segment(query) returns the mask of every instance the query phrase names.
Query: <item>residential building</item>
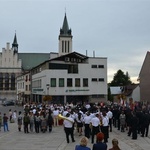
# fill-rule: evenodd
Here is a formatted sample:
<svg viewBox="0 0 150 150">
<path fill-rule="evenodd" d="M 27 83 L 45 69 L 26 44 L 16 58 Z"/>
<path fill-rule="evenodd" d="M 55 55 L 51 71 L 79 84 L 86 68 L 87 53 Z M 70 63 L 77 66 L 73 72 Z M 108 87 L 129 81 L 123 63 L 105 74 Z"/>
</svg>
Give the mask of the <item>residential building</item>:
<svg viewBox="0 0 150 150">
<path fill-rule="evenodd" d="M 140 98 L 142 102 L 150 102 L 150 52 L 148 51 L 146 55 L 143 63 L 139 74 L 140 88 Z"/>
<path fill-rule="evenodd" d="M 30 76 L 31 78 L 30 73 L 30 72 L 23 74 L 17 77 L 17 102 L 20 103 L 24 102 L 28 102 L 30 101 L 31 91 L 31 81 Z"/>
</svg>

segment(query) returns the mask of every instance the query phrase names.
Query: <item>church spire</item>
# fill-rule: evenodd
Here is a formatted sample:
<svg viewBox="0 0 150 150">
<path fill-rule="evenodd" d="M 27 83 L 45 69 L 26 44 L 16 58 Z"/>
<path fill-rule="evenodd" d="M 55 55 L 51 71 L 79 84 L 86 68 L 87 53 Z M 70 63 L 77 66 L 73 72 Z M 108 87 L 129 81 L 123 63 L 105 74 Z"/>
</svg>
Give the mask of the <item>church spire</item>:
<svg viewBox="0 0 150 150">
<path fill-rule="evenodd" d="M 72 52 L 72 37 L 73 37 L 71 33 L 71 29 L 69 29 L 69 27 L 67 19 L 66 12 L 65 14 L 62 28 L 60 29 L 59 40 L 59 56 L 67 54 Z"/>
<path fill-rule="evenodd" d="M 71 29 L 69 29 L 69 27 L 67 19 L 66 12 L 65 15 L 62 28 L 60 30 L 60 35 L 67 36 L 71 36 Z"/>
<path fill-rule="evenodd" d="M 14 51 L 14 53 L 17 53 L 18 51 L 18 46 L 16 33 L 15 32 L 14 40 L 12 44 L 12 48 Z"/>
</svg>

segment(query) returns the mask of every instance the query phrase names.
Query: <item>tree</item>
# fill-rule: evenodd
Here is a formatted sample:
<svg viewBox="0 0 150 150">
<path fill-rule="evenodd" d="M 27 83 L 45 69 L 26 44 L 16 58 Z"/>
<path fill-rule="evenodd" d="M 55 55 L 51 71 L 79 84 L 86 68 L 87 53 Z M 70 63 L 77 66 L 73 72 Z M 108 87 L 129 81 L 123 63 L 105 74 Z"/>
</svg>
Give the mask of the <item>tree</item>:
<svg viewBox="0 0 150 150">
<path fill-rule="evenodd" d="M 129 76 L 128 72 L 127 71 L 125 75 L 124 72 L 122 70 L 118 70 L 116 74 L 115 72 L 113 79 L 109 85 L 112 86 L 124 86 L 128 85 L 132 83 Z"/>
<path fill-rule="evenodd" d="M 52 100 L 52 96 L 48 95 L 46 95 L 43 97 L 43 101 L 51 101 Z"/>
</svg>

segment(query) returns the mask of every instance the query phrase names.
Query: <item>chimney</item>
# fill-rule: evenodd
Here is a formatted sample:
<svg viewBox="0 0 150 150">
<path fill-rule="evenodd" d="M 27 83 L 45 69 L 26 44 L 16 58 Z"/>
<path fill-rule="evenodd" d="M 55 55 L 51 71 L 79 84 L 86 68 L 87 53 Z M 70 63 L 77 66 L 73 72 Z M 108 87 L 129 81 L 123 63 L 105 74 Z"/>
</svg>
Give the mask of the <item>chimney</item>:
<svg viewBox="0 0 150 150">
<path fill-rule="evenodd" d="M 6 45 L 6 49 L 9 50 L 10 48 L 10 43 L 7 42 Z"/>
<path fill-rule="evenodd" d="M 95 57 L 95 51 L 93 51 L 93 57 Z"/>
<path fill-rule="evenodd" d="M 88 54 L 87 49 L 86 51 L 86 57 Z"/>
</svg>

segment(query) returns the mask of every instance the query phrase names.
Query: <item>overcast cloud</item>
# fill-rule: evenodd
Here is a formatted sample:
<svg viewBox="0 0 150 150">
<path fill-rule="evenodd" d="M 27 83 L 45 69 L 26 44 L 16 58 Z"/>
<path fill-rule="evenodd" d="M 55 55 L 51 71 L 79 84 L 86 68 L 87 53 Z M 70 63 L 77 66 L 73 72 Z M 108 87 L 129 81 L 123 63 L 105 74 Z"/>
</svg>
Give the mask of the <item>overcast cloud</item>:
<svg viewBox="0 0 150 150">
<path fill-rule="evenodd" d="M 150 47 L 150 0 L 0 0 L 0 49 L 6 46 L 6 42 L 10 42 L 12 44 L 14 35 L 16 30 L 19 47 L 19 52 L 46 52 L 44 53 L 53 52 L 58 52 L 58 41 L 59 31 L 62 26 L 65 12 L 66 11 L 69 26 L 72 30 L 73 38 L 73 50 L 86 55 L 86 49 L 88 52 L 88 56 L 93 56 L 93 51 L 95 51 L 95 57 L 108 57 L 108 82 L 112 80 L 115 73 L 120 69 L 124 72 L 128 71 L 132 81 L 136 82 L 146 54 Z"/>
</svg>

